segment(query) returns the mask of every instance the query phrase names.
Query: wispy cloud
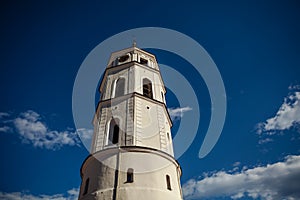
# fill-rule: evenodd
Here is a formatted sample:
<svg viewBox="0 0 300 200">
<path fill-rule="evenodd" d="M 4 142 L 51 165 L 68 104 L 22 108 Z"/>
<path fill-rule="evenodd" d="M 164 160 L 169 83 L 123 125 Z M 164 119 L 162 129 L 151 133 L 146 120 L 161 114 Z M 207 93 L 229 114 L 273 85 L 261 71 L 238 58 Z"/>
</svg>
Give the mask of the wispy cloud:
<svg viewBox="0 0 300 200">
<path fill-rule="evenodd" d="M 5 117 L 9 117 L 11 115 L 8 113 L 4 112 L 0 112 L 0 119 L 4 118 Z"/>
<path fill-rule="evenodd" d="M 41 116 L 37 112 L 30 110 L 22 113 L 17 117 L 9 119 L 5 122 L 5 126 L 0 127 L 0 132 L 14 132 L 18 133 L 23 143 L 31 144 L 35 147 L 47 149 L 52 150 L 57 150 L 64 146 L 76 146 L 74 145 L 80 146 L 80 141 L 75 131 L 72 131 L 68 129 L 63 131 L 53 130 L 47 127 L 47 124 L 43 121 Z M 2 116 L 8 117 L 11 115 L 2 114 Z"/>
<path fill-rule="evenodd" d="M 11 200 L 77 200 L 78 198 L 79 190 L 78 188 L 74 188 L 70 190 L 64 195 L 64 194 L 45 195 L 44 194 L 40 195 L 35 195 L 22 192 L 14 192 L 10 193 L 0 192 L 0 199 Z"/>
<path fill-rule="evenodd" d="M 209 176 L 205 176 L 202 180 L 192 179 L 186 182 L 183 186 L 183 192 L 186 199 L 195 199 L 199 198 L 203 199 L 219 197 L 229 197 L 232 199 L 238 199 L 244 197 L 249 197 L 256 200 L 258 198 L 266 200 L 296 199 L 300 199 L 300 156 L 293 155 L 295 156 L 289 156 L 282 162 L 278 162 L 276 163 L 244 170 L 237 172 L 231 173 L 223 171 L 216 172 Z"/>
<path fill-rule="evenodd" d="M 93 131 L 92 129 L 80 128 L 78 129 L 77 130 L 77 134 L 79 135 L 80 139 L 84 145 L 84 146 L 88 148 L 89 147 L 91 146 L 92 141 Z"/>
<path fill-rule="evenodd" d="M 168 111 L 172 120 L 176 120 L 177 119 L 182 118 L 185 112 L 190 111 L 193 109 L 189 107 L 181 107 L 183 108 L 177 107 L 179 108 L 168 108 Z"/>
<path fill-rule="evenodd" d="M 268 143 L 273 141 L 273 139 L 271 138 L 261 138 L 258 143 L 261 144 L 263 144 Z"/>
<path fill-rule="evenodd" d="M 233 165 L 233 167 L 237 167 L 241 165 L 241 162 L 235 162 Z"/>
<path fill-rule="evenodd" d="M 0 118 L 1 122 L 0 120 L 1 125 L 0 128 L 0 132 L 10 132 L 11 130 L 12 129 L 8 126 L 3 124 L 7 123 L 7 119 L 10 115 L 9 113 L 5 112 L 0 112 Z"/>
<path fill-rule="evenodd" d="M 92 129 L 80 128 L 76 130 L 78 131 L 77 132 L 81 139 L 84 140 L 88 140 L 92 139 L 93 134 L 93 130 Z"/>
<path fill-rule="evenodd" d="M 11 130 L 12 129 L 8 126 L 2 126 L 4 127 L 0 127 L 0 132 L 10 132 Z"/>
</svg>

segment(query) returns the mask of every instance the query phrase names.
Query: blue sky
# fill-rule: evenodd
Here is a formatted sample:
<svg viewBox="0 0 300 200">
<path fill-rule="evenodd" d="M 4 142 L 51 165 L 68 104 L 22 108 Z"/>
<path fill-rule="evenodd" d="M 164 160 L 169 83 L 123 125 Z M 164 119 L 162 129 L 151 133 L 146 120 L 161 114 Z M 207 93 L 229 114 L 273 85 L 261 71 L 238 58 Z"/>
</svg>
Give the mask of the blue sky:
<svg viewBox="0 0 300 200">
<path fill-rule="evenodd" d="M 0 86 L 1 90 L 0 109 L 0 144 L 2 160 L 0 167 L 0 199 L 75 199 L 80 183 L 79 169 L 88 152 L 75 133 L 75 127 L 72 114 L 72 94 L 73 86 L 78 69 L 89 52 L 101 42 L 113 35 L 126 30 L 141 27 L 162 27 L 172 29 L 186 34 L 203 46 L 217 65 L 225 85 L 227 100 L 227 110 L 225 124 L 220 138 L 213 150 L 203 159 L 198 159 L 198 153 L 208 128 L 211 111 L 210 99 L 207 87 L 201 76 L 183 59 L 171 53 L 155 49 L 147 49 L 156 55 L 158 62 L 172 67 L 181 73 L 191 84 L 197 96 L 201 110 L 201 118 L 200 122 L 190 121 L 191 125 L 198 123 L 199 127 L 196 137 L 191 146 L 179 159 L 183 172 L 181 181 L 186 199 L 299 199 L 300 165 L 300 49 L 299 3 L 295 1 L 186 1 L 182 2 L 152 1 L 109 1 L 105 2 L 95 1 L 83 2 L 15 1 L 13 2 L 1 2 L 1 33 Z M 172 134 L 175 136 L 182 120 L 195 110 L 187 110 L 175 120 Z M 175 94 L 168 90 L 167 102 L 170 109 L 179 107 Z"/>
</svg>

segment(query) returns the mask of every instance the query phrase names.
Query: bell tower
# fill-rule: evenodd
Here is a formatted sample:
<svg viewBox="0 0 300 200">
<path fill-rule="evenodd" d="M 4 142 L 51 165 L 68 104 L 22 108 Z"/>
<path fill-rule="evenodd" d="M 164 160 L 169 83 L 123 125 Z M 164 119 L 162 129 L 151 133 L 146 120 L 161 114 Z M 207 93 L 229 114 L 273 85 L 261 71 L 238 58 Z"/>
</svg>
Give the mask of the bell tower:
<svg viewBox="0 0 300 200">
<path fill-rule="evenodd" d="M 110 58 L 99 88 L 101 95 L 93 121 L 94 129 L 94 133 L 92 142 L 91 153 L 84 161 L 81 168 L 81 176 L 82 180 L 79 197 L 79 200 L 93 199 L 98 200 L 183 200 L 182 195 L 180 182 L 181 170 L 180 166 L 174 157 L 171 133 L 171 129 L 172 123 L 166 106 L 165 95 L 166 91 L 164 85 L 155 56 L 147 52 L 136 47 L 135 42 L 132 47 L 115 52 L 111 54 Z"/>
</svg>

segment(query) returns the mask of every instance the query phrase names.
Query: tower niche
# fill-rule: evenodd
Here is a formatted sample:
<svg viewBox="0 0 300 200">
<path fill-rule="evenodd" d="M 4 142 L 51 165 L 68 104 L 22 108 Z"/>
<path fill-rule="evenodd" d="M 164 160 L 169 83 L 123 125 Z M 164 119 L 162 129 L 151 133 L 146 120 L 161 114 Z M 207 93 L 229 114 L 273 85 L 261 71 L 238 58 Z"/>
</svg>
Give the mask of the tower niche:
<svg viewBox="0 0 300 200">
<path fill-rule="evenodd" d="M 103 200 L 129 200 L 178 199 L 182 199 L 182 195 L 180 183 L 181 170 L 180 166 L 174 157 L 171 133 L 172 122 L 168 113 L 166 105 L 165 96 L 166 91 L 155 56 L 135 46 L 115 52 L 114 51 L 111 55 L 100 85 L 99 90 L 101 94 L 93 120 L 94 132 L 91 149 L 91 153 L 82 164 L 81 171 L 81 176 L 82 180 L 79 197 L 80 200 L 92 199 Z"/>
</svg>

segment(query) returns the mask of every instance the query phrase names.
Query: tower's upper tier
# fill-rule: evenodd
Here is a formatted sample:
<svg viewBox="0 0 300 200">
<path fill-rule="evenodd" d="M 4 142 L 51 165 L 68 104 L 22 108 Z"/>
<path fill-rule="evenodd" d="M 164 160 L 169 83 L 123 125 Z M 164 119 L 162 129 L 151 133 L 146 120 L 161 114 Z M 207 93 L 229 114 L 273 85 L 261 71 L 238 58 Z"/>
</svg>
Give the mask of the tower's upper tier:
<svg viewBox="0 0 300 200">
<path fill-rule="evenodd" d="M 99 90 L 101 94 L 101 100 L 106 100 L 133 93 L 138 93 L 151 98 L 152 99 L 165 103 L 165 96 L 166 90 L 159 69 L 155 56 L 150 53 L 145 51 L 138 48 L 134 45 L 135 46 L 118 51 L 112 53 L 109 60 L 106 70 L 104 74 L 100 85 Z"/>
</svg>

